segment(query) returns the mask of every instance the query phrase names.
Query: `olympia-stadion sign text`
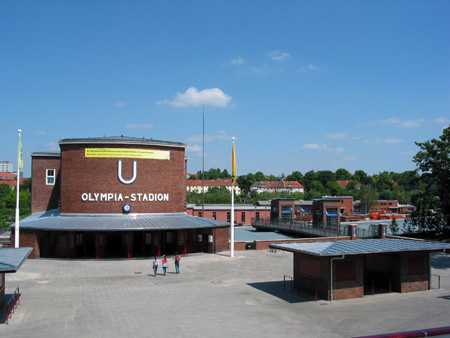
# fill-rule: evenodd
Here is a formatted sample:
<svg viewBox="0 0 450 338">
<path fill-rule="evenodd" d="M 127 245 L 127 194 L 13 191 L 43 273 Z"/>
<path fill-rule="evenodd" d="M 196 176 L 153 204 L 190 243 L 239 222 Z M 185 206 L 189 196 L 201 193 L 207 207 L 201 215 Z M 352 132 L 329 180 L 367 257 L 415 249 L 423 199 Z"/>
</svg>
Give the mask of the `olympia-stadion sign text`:
<svg viewBox="0 0 450 338">
<path fill-rule="evenodd" d="M 145 159 L 166 160 L 170 160 L 170 151 L 151 150 L 143 149 L 102 148 L 85 148 L 85 158 L 130 158 Z M 82 193 L 81 198 L 83 202 L 112 202 L 160 202 L 169 201 L 169 193 L 158 193 L 138 192 L 125 195 L 121 193 L 95 192 Z M 123 178 L 122 173 L 122 160 L 118 160 L 117 178 L 122 184 L 129 185 L 135 182 L 138 174 L 137 161 L 133 161 L 132 177 L 128 179 Z"/>
</svg>

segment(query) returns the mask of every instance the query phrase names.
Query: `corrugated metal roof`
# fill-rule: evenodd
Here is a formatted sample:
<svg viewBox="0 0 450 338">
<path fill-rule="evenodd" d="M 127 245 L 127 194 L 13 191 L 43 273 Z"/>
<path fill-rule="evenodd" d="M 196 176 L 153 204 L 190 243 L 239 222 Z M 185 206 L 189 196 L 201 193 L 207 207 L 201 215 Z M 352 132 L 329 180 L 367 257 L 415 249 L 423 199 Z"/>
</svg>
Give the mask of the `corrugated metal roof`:
<svg viewBox="0 0 450 338">
<path fill-rule="evenodd" d="M 348 240 L 347 241 L 323 242 L 297 243 L 270 244 L 270 247 L 286 251 L 303 253 L 318 256 L 329 256 L 354 255 L 369 254 L 412 251 L 431 251 L 450 250 L 450 244 L 446 243 L 427 241 L 392 239 L 387 239 Z"/>
<path fill-rule="evenodd" d="M 9 271 L 10 272 L 14 272 L 18 270 L 31 252 L 33 248 L 25 247 L 20 248 L 0 248 L 0 271 L 3 272 Z"/>
<path fill-rule="evenodd" d="M 106 214 L 65 214 L 61 215 L 55 210 L 50 212 L 40 213 L 34 214 L 20 222 L 20 229 L 26 229 L 49 230 L 74 231 L 114 231 L 165 230 L 205 228 L 222 227 L 230 225 L 228 223 L 187 215 L 183 213 L 163 214 L 132 214 L 124 215 L 120 214 L 116 215 Z M 13 224 L 10 228 L 14 228 Z"/>
</svg>

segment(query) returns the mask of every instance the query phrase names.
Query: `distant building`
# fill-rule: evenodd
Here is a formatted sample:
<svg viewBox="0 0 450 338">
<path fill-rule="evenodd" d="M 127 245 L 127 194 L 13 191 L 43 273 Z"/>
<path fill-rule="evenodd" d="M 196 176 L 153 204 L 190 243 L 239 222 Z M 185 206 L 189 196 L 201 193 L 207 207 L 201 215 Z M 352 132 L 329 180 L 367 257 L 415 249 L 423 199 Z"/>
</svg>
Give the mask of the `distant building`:
<svg viewBox="0 0 450 338">
<path fill-rule="evenodd" d="M 210 188 L 219 187 L 224 187 L 231 192 L 232 188 L 232 178 L 227 178 L 223 179 L 204 180 L 205 192 L 208 192 Z M 186 186 L 187 192 L 202 193 L 203 180 L 186 180 Z M 240 195 L 241 189 L 236 181 L 234 184 L 234 190 L 236 195 Z"/>
<path fill-rule="evenodd" d="M 13 188 L 17 186 L 17 173 L 7 172 L 0 172 L 0 184 L 6 184 Z M 20 179 L 20 184 L 24 184 L 23 183 L 26 179 L 22 177 Z"/>
<path fill-rule="evenodd" d="M 361 184 L 359 182 L 352 180 L 337 180 L 336 182 L 338 183 L 340 187 L 345 188 L 350 184 L 348 183 L 355 182 L 356 184 L 356 189 L 360 189 L 361 188 Z"/>
<path fill-rule="evenodd" d="M 0 172 L 12 173 L 13 171 L 13 164 L 8 161 L 0 161 Z"/>
<path fill-rule="evenodd" d="M 258 193 L 266 192 L 289 193 L 304 193 L 304 186 L 296 181 L 257 181 L 250 186 L 250 191 L 255 191 Z"/>
</svg>

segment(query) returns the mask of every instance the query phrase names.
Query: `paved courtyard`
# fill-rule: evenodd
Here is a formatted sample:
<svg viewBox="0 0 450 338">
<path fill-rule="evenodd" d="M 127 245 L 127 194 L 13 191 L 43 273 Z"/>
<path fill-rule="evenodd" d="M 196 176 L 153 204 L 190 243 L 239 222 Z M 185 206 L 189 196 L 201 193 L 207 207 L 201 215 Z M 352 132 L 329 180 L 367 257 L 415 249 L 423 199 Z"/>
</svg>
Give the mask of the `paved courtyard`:
<svg viewBox="0 0 450 338">
<path fill-rule="evenodd" d="M 267 251 L 243 251 L 230 258 L 228 253 L 212 255 L 208 254 L 194 254 L 182 257 L 180 274 L 174 274 L 173 260 L 167 276 L 152 277 L 151 259 L 96 260 L 77 260 L 45 259 L 27 260 L 18 272 L 6 275 L 6 294 L 10 294 L 19 286 L 22 296 L 18 308 L 7 326 L 4 321 L 4 308 L 0 318 L 0 337 L 244 337 L 346 337 L 420 329 L 450 325 L 450 255 L 436 254 L 433 258 L 433 274 L 441 275 L 441 290 L 436 289 L 438 280 L 434 277 L 433 290 L 406 294 L 387 294 L 369 295 L 364 298 L 329 302 L 320 299 L 316 304 L 313 298 L 283 290 L 283 275 L 292 276 L 292 253 L 281 252 L 273 253 Z"/>
</svg>

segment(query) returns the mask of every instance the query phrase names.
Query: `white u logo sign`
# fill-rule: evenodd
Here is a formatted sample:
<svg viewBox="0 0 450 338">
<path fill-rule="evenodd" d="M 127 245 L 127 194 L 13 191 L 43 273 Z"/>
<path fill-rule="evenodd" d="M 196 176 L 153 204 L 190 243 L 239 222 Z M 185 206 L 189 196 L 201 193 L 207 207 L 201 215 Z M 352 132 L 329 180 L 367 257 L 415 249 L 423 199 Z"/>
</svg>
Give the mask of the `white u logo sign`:
<svg viewBox="0 0 450 338">
<path fill-rule="evenodd" d="M 131 179 L 127 180 L 122 177 L 122 160 L 119 160 L 118 163 L 118 178 L 122 184 L 131 184 L 136 180 L 137 176 L 137 162 L 135 159 L 133 162 L 133 175 Z"/>
</svg>

